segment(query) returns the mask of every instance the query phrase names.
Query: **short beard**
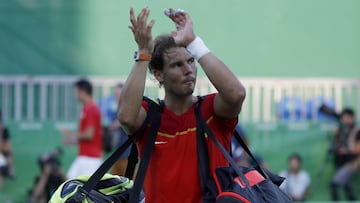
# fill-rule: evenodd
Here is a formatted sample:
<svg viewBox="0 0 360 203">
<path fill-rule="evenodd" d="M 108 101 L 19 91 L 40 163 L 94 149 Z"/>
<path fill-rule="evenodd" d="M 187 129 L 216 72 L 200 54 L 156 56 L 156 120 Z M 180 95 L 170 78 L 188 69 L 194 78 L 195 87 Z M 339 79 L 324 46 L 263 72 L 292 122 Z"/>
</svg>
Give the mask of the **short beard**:
<svg viewBox="0 0 360 203">
<path fill-rule="evenodd" d="M 165 89 L 167 88 L 164 88 L 166 93 L 167 92 L 170 94 L 178 98 L 183 98 L 188 96 L 193 95 L 194 91 L 194 89 L 191 89 L 191 91 L 184 92 L 168 91 Z"/>
</svg>

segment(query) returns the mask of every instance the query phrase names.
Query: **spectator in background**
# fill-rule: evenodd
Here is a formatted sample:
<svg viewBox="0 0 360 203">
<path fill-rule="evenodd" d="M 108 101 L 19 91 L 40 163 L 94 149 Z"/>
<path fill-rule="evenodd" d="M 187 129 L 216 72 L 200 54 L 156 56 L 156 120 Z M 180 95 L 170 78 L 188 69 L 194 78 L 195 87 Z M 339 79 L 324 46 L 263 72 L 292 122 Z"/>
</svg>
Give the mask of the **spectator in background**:
<svg viewBox="0 0 360 203">
<path fill-rule="evenodd" d="M 107 153 L 111 152 L 113 148 L 117 145 L 118 138 L 114 135 L 113 131 L 121 126 L 119 124 L 117 121 L 117 109 L 118 103 L 117 103 L 120 92 L 121 94 L 121 89 L 123 85 L 124 84 L 120 83 L 115 86 L 113 94 L 104 97 L 99 100 L 99 106 L 101 113 L 102 118 L 103 134 L 103 148 L 106 153 Z"/>
<path fill-rule="evenodd" d="M 236 163 L 240 166 L 249 167 L 250 165 L 254 165 L 256 164 L 248 155 L 244 150 L 237 140 L 236 139 L 234 135 L 232 138 L 231 147 L 232 157 L 235 162 Z M 240 124 L 238 124 L 235 129 L 246 145 L 249 147 L 249 142 L 246 133 Z M 256 154 L 253 154 L 255 158 L 261 167 L 267 169 L 268 167 L 267 165 L 262 158 L 262 157 Z"/>
<path fill-rule="evenodd" d="M 233 159 L 238 165 L 245 166 L 249 165 L 246 153 L 240 145 L 236 140 L 234 136 L 232 139 L 231 146 L 232 157 Z M 235 129 L 238 133 L 240 137 L 244 140 L 245 144 L 249 145 L 248 144 L 248 140 L 245 132 L 242 127 L 238 124 Z"/>
<path fill-rule="evenodd" d="M 3 125 L 2 120 L 1 111 L 0 113 L 0 190 L 3 186 L 4 178 L 7 177 L 13 178 L 14 176 L 13 158 L 12 153 L 12 149 L 10 141 L 10 137 L 8 129 Z"/>
<path fill-rule="evenodd" d="M 38 163 L 41 171 L 40 175 L 36 177 L 34 187 L 30 191 L 30 197 L 28 203 L 45 203 L 49 201 L 51 197 L 55 192 L 58 187 L 65 181 L 66 181 L 66 177 L 63 171 L 61 166 L 60 157 L 63 152 L 61 148 L 57 148 L 50 153 L 39 156 Z"/>
<path fill-rule="evenodd" d="M 63 141 L 65 145 L 74 144 L 78 143 L 78 157 L 73 161 L 67 174 L 67 178 L 74 178 L 80 175 L 90 175 L 101 165 L 102 161 L 102 136 L 101 117 L 99 109 L 94 102 L 92 97 L 93 89 L 91 83 L 85 79 L 81 79 L 75 83 L 75 92 L 76 96 L 79 101 L 83 106 L 80 116 L 80 120 L 78 132 L 76 133 L 70 130 L 62 130 L 62 133 L 66 136 Z"/>
<path fill-rule="evenodd" d="M 41 175 L 37 177 L 35 186 L 34 187 L 31 192 L 30 203 L 44 203 L 48 202 L 53 194 L 60 185 L 65 181 L 66 181 L 66 177 L 64 173 L 62 171 L 52 170 L 52 169 L 50 165 L 46 165 L 42 170 Z"/>
<path fill-rule="evenodd" d="M 309 191 L 310 183 L 311 182 L 309 174 L 305 171 L 301 169 L 302 165 L 302 159 L 300 155 L 298 154 L 293 154 L 289 156 L 288 161 L 288 169 L 280 172 L 279 175 L 286 178 L 285 180 L 280 187 L 283 191 L 290 195 L 293 200 L 296 201 L 305 201 L 307 197 Z"/>
<path fill-rule="evenodd" d="M 335 154 L 335 165 L 337 170 L 332 180 L 331 185 L 331 192 L 333 201 L 339 201 L 338 188 L 343 186 L 345 193 L 347 200 L 357 200 L 351 186 L 351 180 L 356 171 L 360 169 L 360 130 L 357 126 L 356 128 L 354 112 L 352 109 L 344 109 L 340 116 L 340 125 L 335 137 L 333 145 L 332 150 Z"/>
<path fill-rule="evenodd" d="M 121 146 L 129 138 L 125 132 L 121 127 L 120 123 L 117 117 L 117 111 L 118 107 L 119 99 L 123 85 L 124 84 L 120 83 L 115 86 L 113 95 L 107 97 L 102 101 L 100 106 L 102 114 L 104 129 L 104 136 L 108 136 L 104 140 L 105 144 L 104 146 L 107 151 L 111 151 L 111 148 Z M 126 171 L 128 163 L 128 159 L 131 149 L 131 145 L 122 155 L 118 161 L 114 164 L 110 172 L 115 175 L 125 176 Z M 128 177 L 131 178 L 133 177 Z"/>
</svg>

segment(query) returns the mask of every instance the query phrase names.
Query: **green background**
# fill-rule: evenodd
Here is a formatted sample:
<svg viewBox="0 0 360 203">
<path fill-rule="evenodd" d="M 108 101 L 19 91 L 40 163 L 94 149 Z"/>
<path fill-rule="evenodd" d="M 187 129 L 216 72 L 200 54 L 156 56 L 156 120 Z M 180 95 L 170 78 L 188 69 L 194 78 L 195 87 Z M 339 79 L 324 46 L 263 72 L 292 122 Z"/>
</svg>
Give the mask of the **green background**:
<svg viewBox="0 0 360 203">
<path fill-rule="evenodd" d="M 129 23 L 129 9 L 132 5 L 137 12 L 147 4 L 152 12 L 150 17 L 155 19 L 154 35 L 171 31 L 174 25 L 163 14 L 163 9 L 171 6 L 183 8 L 191 14 L 197 34 L 205 40 L 210 49 L 223 59 L 238 76 L 259 76 L 328 77 L 360 77 L 360 0 L 260 0 L 256 1 L 242 0 L 184 0 L 180 1 L 150 0 L 108 0 L 104 1 L 94 0 L 0 0 L 0 74 L 66 74 L 89 75 L 128 75 L 133 61 L 133 53 L 137 48 L 130 31 L 127 27 Z"/>
<path fill-rule="evenodd" d="M 288 77 L 360 77 L 360 0 L 354 0 L 216 0 L 183 0 L 179 1 L 163 0 L 39 0 L 0 0 L 0 75 L 93 75 L 126 76 L 129 72 L 133 63 L 133 53 L 137 48 L 132 35 L 128 29 L 129 21 L 129 9 L 132 5 L 138 13 L 142 7 L 148 5 L 152 12 L 150 17 L 156 19 L 153 35 L 171 31 L 174 26 L 163 14 L 163 9 L 169 7 L 182 8 L 189 12 L 193 19 L 196 33 L 204 39 L 211 50 L 224 60 L 239 77 L 269 77 L 273 76 Z M 310 200 L 329 200 L 328 184 L 333 173 L 331 163 L 327 164 L 321 176 L 316 176 L 324 158 L 329 142 L 327 132 L 321 131 L 318 124 L 310 124 L 310 128 L 302 131 L 288 129 L 286 123 L 272 130 L 261 130 L 254 124 L 245 124 L 253 149 L 264 158 L 270 167 L 276 172 L 286 167 L 286 157 L 293 152 L 299 152 L 304 158 L 304 167 L 310 172 L 313 181 Z M 45 122 L 42 128 L 37 130 L 21 129 L 18 123 L 7 123 L 11 131 L 17 172 L 15 181 L 6 180 L 6 186 L 0 193 L 0 203 L 10 200 L 14 202 L 23 202 L 36 174 L 38 175 L 37 156 L 61 144 L 61 134 L 53 127 L 53 123 Z M 66 170 L 76 154 L 76 147 L 66 148 L 63 161 Z M 353 183 L 359 183 L 360 179 L 358 174 Z M 356 191 L 359 191 L 359 184 L 356 184 Z"/>
</svg>

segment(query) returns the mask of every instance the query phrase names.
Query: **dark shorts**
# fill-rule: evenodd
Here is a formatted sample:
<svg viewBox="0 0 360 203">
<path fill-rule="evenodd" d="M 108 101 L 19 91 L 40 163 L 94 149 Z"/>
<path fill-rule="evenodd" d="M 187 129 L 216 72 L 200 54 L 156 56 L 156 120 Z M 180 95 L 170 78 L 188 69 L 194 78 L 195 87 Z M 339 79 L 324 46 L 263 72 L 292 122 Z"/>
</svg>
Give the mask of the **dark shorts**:
<svg viewBox="0 0 360 203">
<path fill-rule="evenodd" d="M 1 166 L 0 169 L 0 175 L 4 177 L 6 177 L 10 176 L 10 168 L 7 164 L 6 166 Z"/>
<path fill-rule="evenodd" d="M 334 176 L 332 181 L 338 185 L 343 186 L 349 184 L 352 179 L 353 175 L 355 174 L 356 170 L 351 167 L 347 165 L 345 165 L 341 167 L 341 168 L 337 170 L 335 175 Z"/>
</svg>

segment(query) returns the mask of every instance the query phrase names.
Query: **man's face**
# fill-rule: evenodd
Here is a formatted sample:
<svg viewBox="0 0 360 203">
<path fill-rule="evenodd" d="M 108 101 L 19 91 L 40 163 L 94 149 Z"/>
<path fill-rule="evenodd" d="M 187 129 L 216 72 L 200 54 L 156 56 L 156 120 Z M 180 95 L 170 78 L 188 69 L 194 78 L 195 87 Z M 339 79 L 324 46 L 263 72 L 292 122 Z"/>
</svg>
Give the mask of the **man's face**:
<svg viewBox="0 0 360 203">
<path fill-rule="evenodd" d="M 82 102 L 83 101 L 84 93 L 83 91 L 76 87 L 75 86 L 74 92 L 76 99 L 80 102 Z"/>
<path fill-rule="evenodd" d="M 295 173 L 299 171 L 301 166 L 301 164 L 298 159 L 294 158 L 292 158 L 291 160 L 290 158 L 288 165 L 289 169 L 291 172 L 295 172 Z"/>
<path fill-rule="evenodd" d="M 350 126 L 354 124 L 354 117 L 352 115 L 348 114 L 343 114 L 345 115 L 342 115 L 341 119 L 341 123 L 346 126 Z"/>
<path fill-rule="evenodd" d="M 157 79 L 162 82 L 166 91 L 171 94 L 178 96 L 185 96 L 192 95 L 195 87 L 197 71 L 194 58 L 191 55 L 185 48 L 181 47 L 177 47 L 167 50 L 164 54 L 164 63 L 163 70 L 160 75 Z"/>
</svg>

